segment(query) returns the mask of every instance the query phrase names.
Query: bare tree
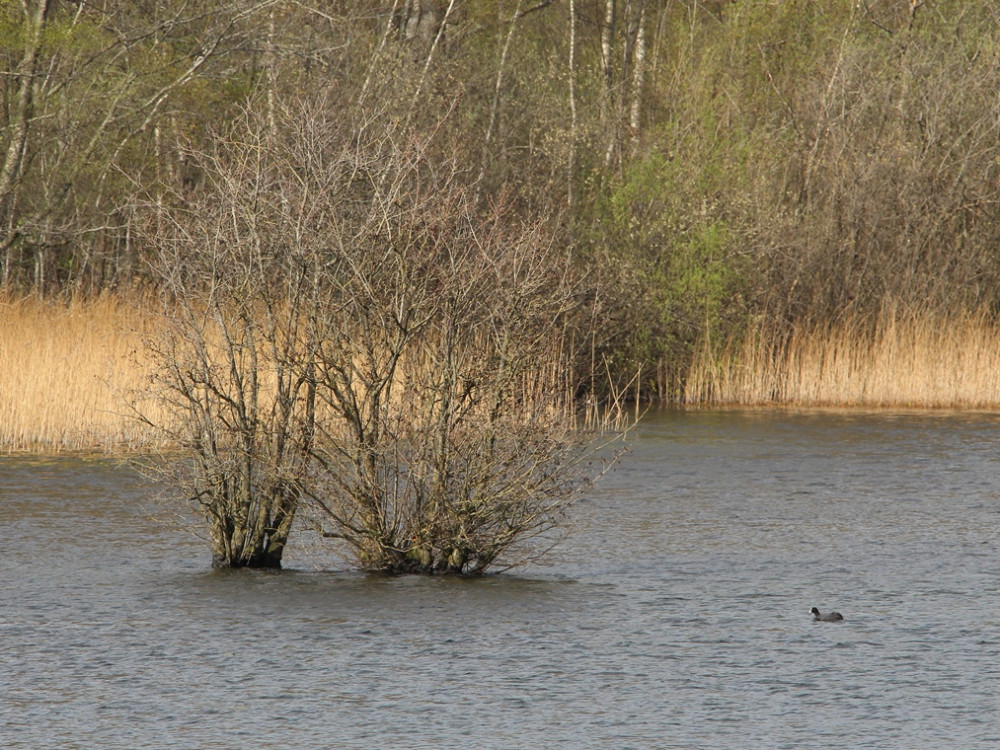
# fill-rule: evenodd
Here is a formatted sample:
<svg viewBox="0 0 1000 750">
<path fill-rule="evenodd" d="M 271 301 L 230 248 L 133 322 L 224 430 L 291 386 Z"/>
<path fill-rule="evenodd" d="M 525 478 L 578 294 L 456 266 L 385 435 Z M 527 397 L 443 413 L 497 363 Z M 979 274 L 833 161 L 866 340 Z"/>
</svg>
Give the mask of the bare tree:
<svg viewBox="0 0 1000 750">
<path fill-rule="evenodd" d="M 626 139 L 635 144 L 638 138 L 638 129 L 641 112 L 646 61 L 645 0 L 627 0 L 621 8 L 616 0 L 605 0 L 604 17 L 601 27 L 601 53 L 603 73 L 602 106 L 602 123 L 609 134 L 604 159 L 605 167 L 620 166 L 623 160 Z M 619 26 L 622 32 L 620 48 L 616 41 Z M 621 58 L 620 66 L 615 65 L 616 52 Z"/>
<path fill-rule="evenodd" d="M 248 107 L 245 120 L 219 139 L 216 151 L 189 155 L 206 177 L 206 185 L 194 196 L 177 196 L 174 204 L 150 203 L 146 241 L 151 249 L 149 265 L 157 282 L 163 308 L 162 323 L 146 342 L 156 364 L 153 388 L 172 418 L 155 422 L 167 445 L 182 449 L 183 460 L 167 455 L 148 466 L 168 480 L 168 492 L 184 494 L 209 521 L 215 567 L 279 567 L 298 504 L 313 441 L 316 391 L 308 368 L 316 349 L 313 320 L 317 310 L 314 249 L 302 232 L 314 219 L 311 195 L 319 186 L 302 183 L 280 160 L 268 114 L 256 118 Z"/>
<path fill-rule="evenodd" d="M 243 25 L 263 8 L 273 4 L 267 0 L 216 0 L 200 4 L 162 2 L 146 5 L 111 0 L 102 3 L 25 0 L 0 7 L 0 102 L 0 284 L 5 287 L 30 268 L 31 284 L 40 291 L 72 274 L 79 280 L 88 267 L 101 265 L 90 257 L 94 249 L 114 244 L 125 229 L 120 207 L 131 184 L 118 178 L 125 164 L 133 177 L 146 172 L 144 182 L 151 182 L 156 149 L 142 139 L 164 121 L 170 104 L 187 86 L 244 43 Z M 49 278 L 61 268 L 61 279 Z"/>
<path fill-rule="evenodd" d="M 323 472 L 315 499 L 317 529 L 346 542 L 362 567 L 399 572 L 482 573 L 518 542 L 556 527 L 586 478 L 580 471 L 592 437 L 575 429 L 573 364 L 566 333 L 577 321 L 579 301 L 566 260 L 555 256 L 542 227 L 513 225 L 502 211 L 486 217 L 477 216 L 465 191 L 445 193 L 438 189 L 403 207 L 391 195 L 412 176 L 398 173 L 389 195 L 377 196 L 369 230 L 354 259 L 343 258 L 327 310 L 337 310 L 322 346 L 317 375 L 318 395 L 335 419 L 320 421 L 316 451 Z"/>
<path fill-rule="evenodd" d="M 499 204 L 485 214 L 477 211 L 473 187 L 459 185 L 459 163 L 429 163 L 427 143 L 383 130 L 352 153 L 355 202 L 329 211 L 338 220 L 326 226 L 324 316 L 315 373 L 318 400 L 314 474 L 309 482 L 311 523 L 325 536 L 342 540 L 360 567 L 393 572 L 481 573 L 498 562 L 514 562 L 519 544 L 559 526 L 568 507 L 589 480 L 584 464 L 593 452 L 592 436 L 576 429 L 573 333 L 582 323 L 583 286 L 543 222 L 523 223 Z"/>
<path fill-rule="evenodd" d="M 360 567 L 395 572 L 481 573 L 491 566 L 516 561 L 519 544 L 559 527 L 565 512 L 588 480 L 593 435 L 576 428 L 577 352 L 591 298 L 545 222 L 518 220 L 500 200 L 485 213 L 476 208 L 473 186 L 460 186 L 460 165 L 428 159 L 429 145 L 387 118 L 354 122 L 337 100 L 320 99 L 256 116 L 249 106 L 245 119 L 212 154 L 192 154 L 207 177 L 195 199 L 176 198 L 147 238 L 156 250 L 151 261 L 165 295 L 166 330 L 152 341 L 162 393 L 177 420 L 163 431 L 190 459 L 160 463 L 209 521 L 217 566 L 277 566 L 296 512 L 305 509 L 305 523 L 325 536 L 342 540 Z"/>
</svg>

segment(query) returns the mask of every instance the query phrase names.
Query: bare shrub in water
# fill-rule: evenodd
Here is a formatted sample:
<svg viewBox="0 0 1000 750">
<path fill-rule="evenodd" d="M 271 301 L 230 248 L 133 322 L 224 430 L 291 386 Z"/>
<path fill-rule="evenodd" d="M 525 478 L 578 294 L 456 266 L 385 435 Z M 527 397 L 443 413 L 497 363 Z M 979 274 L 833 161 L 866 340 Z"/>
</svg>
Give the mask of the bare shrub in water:
<svg viewBox="0 0 1000 750">
<path fill-rule="evenodd" d="M 147 215 L 148 240 L 154 251 L 149 262 L 161 293 L 163 321 L 146 343 L 154 365 L 154 390 L 168 414 L 160 418 L 143 417 L 183 453 L 180 461 L 173 454 L 151 463 L 154 472 L 167 480 L 168 492 L 183 494 L 199 508 L 208 522 L 213 548 L 213 564 L 218 567 L 279 567 L 301 496 L 299 479 L 309 462 L 314 423 L 314 384 L 303 374 L 303 364 L 311 361 L 316 349 L 311 322 L 317 308 L 314 248 L 296 238 L 297 227 L 312 220 L 311 209 L 287 183 L 295 178 L 274 168 L 273 146 L 251 117 L 223 138 L 213 154 L 191 154 L 205 177 L 205 185 L 193 195 L 173 196 L 169 209 L 159 200 Z"/>
<path fill-rule="evenodd" d="M 173 207 L 150 212 L 149 239 L 170 325 L 150 347 L 158 364 L 157 383 L 175 421 L 157 423 L 183 450 L 183 459 L 157 462 L 209 520 L 216 566 L 278 566 L 296 514 L 303 508 L 305 525 L 330 538 L 340 539 L 360 567 L 391 572 L 480 573 L 511 556 L 521 543 L 559 526 L 569 505 L 587 483 L 593 436 L 576 430 L 574 341 L 588 340 L 581 328 L 588 296 L 543 224 L 514 222 L 501 205 L 478 211 L 471 191 L 457 186 L 458 164 L 427 163 L 425 145 L 372 120 L 354 129 L 332 118 L 333 108 L 323 101 L 264 124 L 251 115 L 210 154 L 191 154 L 205 178 L 195 195 L 174 196 Z"/>
<path fill-rule="evenodd" d="M 579 463 L 588 451 L 575 427 L 573 393 L 559 373 L 543 376 L 541 365 L 558 355 L 559 338 L 579 307 L 565 258 L 556 257 L 539 227 L 506 227 L 503 213 L 477 218 L 462 192 L 436 192 L 423 203 L 389 211 L 370 224 L 363 251 L 342 259 L 331 297 L 317 368 L 317 393 L 330 417 L 320 420 L 315 454 L 321 468 L 314 498 L 314 523 L 324 534 L 344 540 L 363 567 L 396 572 L 481 573 L 518 541 L 557 526 L 580 485 Z M 390 194 L 379 205 L 399 205 Z M 572 368 L 568 357 L 558 365 Z"/>
</svg>

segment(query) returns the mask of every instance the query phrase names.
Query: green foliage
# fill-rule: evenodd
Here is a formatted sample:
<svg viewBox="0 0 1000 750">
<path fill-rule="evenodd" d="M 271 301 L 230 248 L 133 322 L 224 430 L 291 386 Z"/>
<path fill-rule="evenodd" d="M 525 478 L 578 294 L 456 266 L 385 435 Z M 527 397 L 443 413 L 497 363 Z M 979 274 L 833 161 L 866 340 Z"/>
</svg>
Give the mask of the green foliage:
<svg viewBox="0 0 1000 750">
<path fill-rule="evenodd" d="M 650 369 L 665 361 L 668 370 L 677 374 L 687 368 L 699 340 L 722 336 L 743 311 L 742 304 L 750 278 L 736 248 L 735 235 L 724 210 L 726 173 L 719 160 L 705 160 L 699 164 L 655 151 L 629 165 L 623 179 L 606 187 L 601 198 L 591 208 L 595 217 L 589 241 L 593 252 L 598 252 L 617 268 L 619 274 L 611 284 L 622 290 L 622 304 L 609 313 L 615 321 L 612 328 L 628 331 L 628 337 L 616 335 L 605 355 L 625 372 L 633 372 L 641 363 Z"/>
<path fill-rule="evenodd" d="M 427 37 L 407 38 L 405 9 L 394 16 L 372 14 L 363 0 L 333 4 L 316 13 L 305 4 L 280 4 L 254 14 L 248 4 L 204 0 L 191 15 L 174 0 L 145 5 L 110 1 L 103 6 L 55 3 L 44 35 L 44 71 L 24 168 L 3 224 L 41 241 L 0 258 L 12 272 L 55 246 L 78 261 L 61 267 L 84 268 L 96 258 L 96 228 L 122 225 L 104 207 L 129 205 L 129 190 L 151 193 L 185 180 L 178 146 L 196 146 L 255 91 L 300 98 L 321 89 L 361 122 L 387 118 L 421 133 L 425 157 L 440 165 L 456 159 L 465 168 L 453 178 L 474 189 L 480 208 L 507 201 L 523 217 L 539 211 L 571 229 L 570 242 L 607 282 L 606 353 L 625 370 L 667 358 L 678 371 L 700 337 L 733 335 L 748 312 L 781 325 L 833 319 L 849 311 L 867 315 L 892 302 L 953 311 L 978 306 L 1000 309 L 1000 128 L 996 115 L 996 82 L 1000 77 L 1000 36 L 995 3 L 802 0 L 783 2 L 619 2 L 612 27 L 605 26 L 606 3 L 562 3 L 524 3 L 519 18 L 508 0 L 458 3 L 433 51 Z M 0 59 L 13 71 L 24 55 L 23 9 L 13 0 L 0 0 Z M 8 119 L 17 98 L 18 77 L 8 76 L 0 92 Z M 199 52 L 215 50 L 193 76 L 174 86 Z M 636 22 L 643 7 L 644 67 L 637 68 Z"/>
<path fill-rule="evenodd" d="M 24 41 L 24 25 L 23 10 L 19 2 L 15 0 L 0 0 L 0 51 L 5 57 L 10 54 L 18 55 L 23 51 Z"/>
<path fill-rule="evenodd" d="M 679 321 L 685 321 L 689 329 L 700 327 L 700 334 L 709 336 L 719 332 L 738 275 L 729 258 L 731 240 L 729 231 L 723 223 L 710 221 L 691 228 L 683 241 L 674 246 L 668 267 L 661 280 L 661 307 L 671 312 L 671 317 Z"/>
</svg>

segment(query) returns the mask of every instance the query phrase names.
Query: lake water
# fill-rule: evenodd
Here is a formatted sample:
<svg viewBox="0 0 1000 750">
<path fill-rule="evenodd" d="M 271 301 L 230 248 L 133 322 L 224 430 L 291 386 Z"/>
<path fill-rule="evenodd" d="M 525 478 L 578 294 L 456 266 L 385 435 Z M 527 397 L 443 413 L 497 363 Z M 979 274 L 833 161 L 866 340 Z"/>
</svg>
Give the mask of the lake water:
<svg viewBox="0 0 1000 750">
<path fill-rule="evenodd" d="M 985 415 L 748 411 L 667 411 L 649 415 L 635 433 L 632 452 L 579 506 L 580 529 L 542 565 L 479 580 L 368 576 L 344 570 L 312 546 L 293 547 L 281 572 L 212 572 L 207 544 L 149 516 L 150 489 L 127 470 L 102 461 L 0 457 L 0 747 L 5 748 L 718 748 L 995 748 L 1000 739 L 1000 417 Z M 814 623 L 811 606 L 844 612 L 844 623 Z"/>
</svg>

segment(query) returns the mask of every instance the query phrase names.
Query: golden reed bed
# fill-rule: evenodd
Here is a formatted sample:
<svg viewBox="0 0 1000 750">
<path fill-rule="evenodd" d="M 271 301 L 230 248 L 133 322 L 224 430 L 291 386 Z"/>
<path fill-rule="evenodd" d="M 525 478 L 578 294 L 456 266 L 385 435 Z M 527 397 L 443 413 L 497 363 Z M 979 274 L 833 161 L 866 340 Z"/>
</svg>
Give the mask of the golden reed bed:
<svg viewBox="0 0 1000 750">
<path fill-rule="evenodd" d="M 887 314 L 874 329 L 848 323 L 832 329 L 801 331 L 779 336 L 758 331 L 737 345 L 714 350 L 706 345 L 685 379 L 684 402 L 708 405 L 754 405 L 987 409 L 1000 407 L 1000 331 L 982 314 L 941 319 L 920 318 L 904 321 Z M 109 295 L 86 302 L 43 302 L 33 298 L 0 302 L 0 451 L 73 452 L 118 450 L 141 446 L 151 437 L 131 416 L 127 403 L 147 386 L 149 375 L 143 364 L 142 334 L 156 319 L 139 305 Z M 143 404 L 147 412 L 156 405 Z"/>
<path fill-rule="evenodd" d="M 850 321 L 831 328 L 815 328 L 774 335 L 758 329 L 739 343 L 713 352 L 704 346 L 686 381 L 685 402 L 724 405 L 766 405 L 939 409 L 986 409 L 1000 407 L 1000 329 L 984 314 L 900 316 L 890 311 L 873 325 Z"/>
<path fill-rule="evenodd" d="M 142 445 L 149 436 L 129 414 L 128 399 L 145 387 L 148 376 L 142 365 L 142 331 L 152 318 L 138 306 L 108 295 L 88 302 L 43 302 L 33 298 L 0 302 L 0 451 L 102 451 Z"/>
</svg>

